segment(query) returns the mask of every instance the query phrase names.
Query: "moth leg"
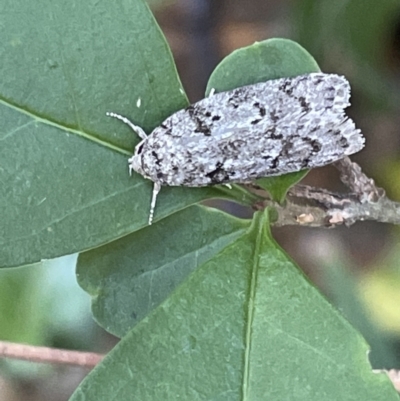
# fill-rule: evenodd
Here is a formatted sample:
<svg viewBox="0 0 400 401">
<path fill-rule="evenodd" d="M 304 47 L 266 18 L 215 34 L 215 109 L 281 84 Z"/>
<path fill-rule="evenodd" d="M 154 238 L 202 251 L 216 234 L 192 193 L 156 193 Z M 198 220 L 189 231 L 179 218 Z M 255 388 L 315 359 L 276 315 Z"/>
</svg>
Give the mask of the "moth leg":
<svg viewBox="0 0 400 401">
<path fill-rule="evenodd" d="M 150 209 L 150 211 L 148 223 L 150 226 L 152 223 L 152 222 L 154 214 L 154 208 L 155 210 L 157 196 L 160 191 L 161 187 L 161 184 L 157 182 L 154 182 L 152 197 Z"/>
<path fill-rule="evenodd" d="M 134 132 L 138 134 L 139 137 L 143 140 L 147 138 L 147 135 L 142 128 L 134 124 L 127 118 L 120 115 L 116 113 L 111 112 L 107 112 L 106 115 L 112 117 L 116 118 L 120 120 L 129 126 Z"/>
<path fill-rule="evenodd" d="M 224 184 L 222 185 L 225 185 L 228 189 L 232 189 L 232 185 L 228 183 Z"/>
<path fill-rule="evenodd" d="M 215 93 L 215 88 L 211 88 L 209 95 L 209 97 L 213 96 Z"/>
</svg>

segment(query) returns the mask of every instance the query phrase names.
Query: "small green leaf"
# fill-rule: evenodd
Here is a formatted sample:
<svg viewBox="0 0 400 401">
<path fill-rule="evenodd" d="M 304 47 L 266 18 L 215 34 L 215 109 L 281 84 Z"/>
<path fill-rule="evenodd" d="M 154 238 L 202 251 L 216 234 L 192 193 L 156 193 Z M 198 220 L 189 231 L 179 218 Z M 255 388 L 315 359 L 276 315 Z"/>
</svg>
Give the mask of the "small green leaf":
<svg viewBox="0 0 400 401">
<path fill-rule="evenodd" d="M 244 48 L 238 49 L 225 58 L 216 68 L 210 78 L 207 87 L 206 93 L 208 94 L 213 87 L 217 92 L 230 90 L 241 86 L 253 84 L 279 78 L 297 76 L 303 74 L 319 71 L 319 67 L 313 57 L 303 48 L 298 44 L 292 41 L 285 39 L 269 39 Z M 307 170 L 276 177 L 262 178 L 255 183 L 268 191 L 271 195 L 273 199 L 279 202 L 283 202 L 287 192 L 290 187 L 302 179 L 309 172 Z"/>
<path fill-rule="evenodd" d="M 320 70 L 315 60 L 305 49 L 295 42 L 287 39 L 281 39 L 277 38 L 258 42 L 250 46 L 238 49 L 223 59 L 221 63 L 217 66 L 211 75 L 207 85 L 206 92 L 207 96 L 213 88 L 218 92 L 231 90 L 243 86 L 285 77 L 291 77 L 313 72 L 318 72 Z"/>
<path fill-rule="evenodd" d="M 77 278 L 82 288 L 93 296 L 92 303 L 93 314 L 98 323 L 108 331 L 121 337 L 153 309 L 166 299 L 169 294 L 195 269 L 241 235 L 249 226 L 249 220 L 240 220 L 217 210 L 198 206 L 192 206 L 160 221 L 157 227 L 153 225 L 104 246 L 84 253 L 79 256 L 77 268 Z"/>
<path fill-rule="evenodd" d="M 257 180 L 257 185 L 266 190 L 270 193 L 272 199 L 280 203 L 284 201 L 289 188 L 301 180 L 308 172 L 308 170 L 304 170 L 302 171 L 286 174 L 282 176 L 278 176 L 263 178 Z"/>
<path fill-rule="evenodd" d="M 320 294 L 272 239 L 269 230 L 267 213 L 257 213 L 250 230 L 194 271 L 186 281 L 165 301 L 130 331 L 113 350 L 87 377 L 73 395 L 70 401 L 104 401 L 117 398 L 121 401 L 138 399 L 142 401 L 209 400 L 251 401 L 270 400 L 298 400 L 317 401 L 326 400 L 349 401 L 355 400 L 398 401 L 398 396 L 386 375 L 373 373 L 367 359 L 367 345 L 347 322 Z"/>
</svg>

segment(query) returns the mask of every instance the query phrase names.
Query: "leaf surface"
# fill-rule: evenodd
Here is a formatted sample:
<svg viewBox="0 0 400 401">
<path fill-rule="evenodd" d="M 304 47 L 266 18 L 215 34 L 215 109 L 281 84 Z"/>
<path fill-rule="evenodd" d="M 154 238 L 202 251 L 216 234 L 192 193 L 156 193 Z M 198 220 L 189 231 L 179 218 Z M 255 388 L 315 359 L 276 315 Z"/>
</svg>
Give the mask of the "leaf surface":
<svg viewBox="0 0 400 401">
<path fill-rule="evenodd" d="M 252 228 L 192 273 L 188 279 L 164 302 L 129 332 L 114 349 L 89 375 L 72 396 L 71 401 L 133 400 L 256 400 L 326 400 L 349 401 L 366 399 L 380 401 L 399 400 L 397 395 L 386 375 L 373 373 L 367 360 L 367 347 L 364 341 L 338 312 L 312 287 L 304 276 L 272 239 L 269 232 L 267 214 L 257 213 Z"/>
<path fill-rule="evenodd" d="M 0 55 L 2 60 L 0 67 L 0 183 L 0 266 L 18 266 L 95 247 L 139 229 L 147 225 L 152 185 L 137 174 L 128 176 L 127 160 L 139 138 L 125 125 L 105 115 L 106 111 L 116 111 L 129 117 L 149 132 L 169 115 L 188 104 L 167 44 L 146 4 L 141 0 L 118 2 L 51 2 L 47 0 L 32 2 L 17 0 L 2 8 Z M 184 189 L 179 188 L 173 191 L 166 189 L 160 194 L 156 219 L 217 193 L 214 189 L 196 189 L 182 196 Z"/>
<path fill-rule="evenodd" d="M 157 225 L 153 225 L 99 248 L 81 254 L 78 259 L 77 272 L 78 281 L 82 288 L 92 295 L 92 312 L 98 323 L 108 331 L 120 337 L 124 336 L 132 327 L 169 296 L 174 289 L 185 280 L 190 273 L 245 232 L 251 222 L 247 220 L 241 220 L 216 210 L 199 206 L 192 206 L 162 220 Z"/>
</svg>

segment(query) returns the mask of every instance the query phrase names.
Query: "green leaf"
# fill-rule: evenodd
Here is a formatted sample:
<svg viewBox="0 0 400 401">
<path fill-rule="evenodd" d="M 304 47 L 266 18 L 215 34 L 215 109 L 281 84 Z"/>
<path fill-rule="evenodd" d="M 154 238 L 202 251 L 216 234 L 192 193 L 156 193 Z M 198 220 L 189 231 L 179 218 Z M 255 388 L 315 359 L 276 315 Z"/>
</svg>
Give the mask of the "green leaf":
<svg viewBox="0 0 400 401">
<path fill-rule="evenodd" d="M 295 42 L 287 39 L 280 39 L 279 38 L 265 40 L 243 48 L 236 50 L 222 60 L 212 73 L 208 82 L 206 90 L 207 96 L 213 88 L 218 92 L 231 90 L 238 87 L 285 77 L 291 77 L 314 72 L 320 71 L 318 65 L 314 59 L 305 49 Z"/>
<path fill-rule="evenodd" d="M 71 401 L 107 400 L 116 398 L 120 401 L 136 399 L 145 400 L 269 400 L 370 400 L 383 401 L 398 400 L 398 396 L 386 375 L 373 373 L 367 360 L 367 347 L 364 341 L 332 306 L 328 304 L 272 239 L 268 227 L 267 213 L 257 213 L 251 229 L 199 268 L 163 303 L 129 332 L 106 358 L 91 372 L 72 396 Z"/>
<path fill-rule="evenodd" d="M 0 67 L 0 180 L 2 187 L 0 198 L 0 266 L 16 266 L 88 249 L 108 242 L 147 225 L 152 184 L 136 174 L 129 178 L 126 159 L 139 139 L 129 128 L 117 120 L 106 117 L 106 111 L 114 111 L 128 116 L 148 132 L 170 114 L 188 104 L 167 44 L 146 4 L 141 0 L 118 2 L 51 2 L 44 0 L 33 2 L 18 0 L 2 8 L 0 53 L 2 61 Z M 192 203 L 220 193 L 217 189 L 168 189 L 162 191 L 156 211 L 156 220 Z"/>
<path fill-rule="evenodd" d="M 266 190 L 270 193 L 272 199 L 280 203 L 283 203 L 289 188 L 301 180 L 308 172 L 308 170 L 304 170 L 302 171 L 286 174 L 282 176 L 277 176 L 262 178 L 257 180 L 257 185 Z"/>
<path fill-rule="evenodd" d="M 249 227 L 249 221 L 238 219 L 216 210 L 198 206 L 193 206 L 164 219 L 155 226 L 154 225 L 97 249 L 83 253 L 79 256 L 77 268 L 77 278 L 81 287 L 92 295 L 92 309 L 94 317 L 100 325 L 113 334 L 122 337 L 138 322 L 165 299 L 178 285 L 182 283 L 193 270 L 213 256 L 243 233 Z"/>
<path fill-rule="evenodd" d="M 297 76 L 303 74 L 320 71 L 318 65 L 314 59 L 306 50 L 296 43 L 290 40 L 284 39 L 269 39 L 244 48 L 238 49 L 225 58 L 216 68 L 210 78 L 207 87 L 206 93 L 208 94 L 213 87 L 217 92 L 230 90 L 241 86 L 253 84 L 279 78 Z M 307 170 L 276 177 L 262 178 L 255 183 L 268 191 L 271 195 L 273 199 L 279 202 L 283 202 L 287 192 L 290 187 L 302 179 L 309 172 Z"/>
</svg>

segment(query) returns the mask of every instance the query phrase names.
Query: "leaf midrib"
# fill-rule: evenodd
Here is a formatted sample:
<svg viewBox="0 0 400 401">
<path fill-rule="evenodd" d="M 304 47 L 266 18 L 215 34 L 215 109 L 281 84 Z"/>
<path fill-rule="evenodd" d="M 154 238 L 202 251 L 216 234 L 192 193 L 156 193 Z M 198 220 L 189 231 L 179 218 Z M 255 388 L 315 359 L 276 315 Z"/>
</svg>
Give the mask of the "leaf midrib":
<svg viewBox="0 0 400 401">
<path fill-rule="evenodd" d="M 259 220 L 261 219 L 256 219 L 257 229 L 256 239 L 253 254 L 252 268 L 250 280 L 250 285 L 248 298 L 246 326 L 245 339 L 244 367 L 243 372 L 242 400 L 244 401 L 248 399 L 248 393 L 250 378 L 250 364 L 252 340 L 252 331 L 254 316 L 254 304 L 256 289 L 257 279 L 259 264 L 259 257 L 261 248 L 263 224 Z"/>
<path fill-rule="evenodd" d="M 27 116 L 34 121 L 41 123 L 48 126 L 54 127 L 62 131 L 74 134 L 89 140 L 95 143 L 110 149 L 118 152 L 124 155 L 131 156 L 132 152 L 128 151 L 101 139 L 100 139 L 81 130 L 74 129 L 50 120 L 39 116 L 12 103 L 4 98 L 0 97 L 0 105 L 4 105 L 4 106 L 14 110 Z"/>
</svg>

